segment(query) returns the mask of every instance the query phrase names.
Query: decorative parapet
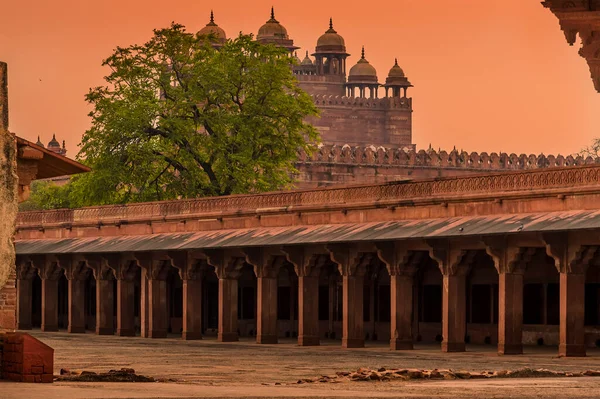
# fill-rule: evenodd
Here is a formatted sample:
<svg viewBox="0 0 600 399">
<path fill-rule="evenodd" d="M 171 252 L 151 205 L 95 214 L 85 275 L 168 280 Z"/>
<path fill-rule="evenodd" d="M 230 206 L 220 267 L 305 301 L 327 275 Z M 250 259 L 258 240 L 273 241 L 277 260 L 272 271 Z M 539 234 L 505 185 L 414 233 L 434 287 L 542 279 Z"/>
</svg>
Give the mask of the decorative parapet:
<svg viewBox="0 0 600 399">
<path fill-rule="evenodd" d="M 466 169 L 475 169 L 484 171 L 521 170 L 588 165 L 595 164 L 600 162 L 591 157 L 573 156 L 535 155 L 499 153 L 460 152 L 456 150 L 450 151 L 421 150 L 417 152 L 414 147 L 394 148 L 389 148 L 370 146 L 364 147 L 354 146 L 322 145 L 310 156 L 303 152 L 299 153 L 299 164 L 322 163 L 369 166 L 385 165 L 392 166 L 423 167 L 451 169 L 455 168 Z"/>
<path fill-rule="evenodd" d="M 375 99 L 369 98 L 352 97 L 316 94 L 312 95 L 315 105 L 322 107 L 325 106 L 353 107 L 358 107 L 380 109 L 412 109 L 412 98 L 404 97 L 388 97 Z"/>
<path fill-rule="evenodd" d="M 217 218 L 224 214 L 239 214 L 250 212 L 263 213 L 292 211 L 297 209 L 315 207 L 323 210 L 341 205 L 363 205 L 371 207 L 392 203 L 400 204 L 405 201 L 426 200 L 451 198 L 496 197 L 500 195 L 529 195 L 534 191 L 538 193 L 556 190 L 564 193 L 568 190 L 586 188 L 600 190 L 600 165 L 589 165 L 572 168 L 538 169 L 533 170 L 425 180 L 411 182 L 394 182 L 382 184 L 280 192 L 251 195 L 242 195 L 111 206 L 93 207 L 71 210 L 61 210 L 19 213 L 18 227 L 41 226 L 48 224 L 67 224 L 83 223 L 101 225 L 105 223 L 121 223 L 152 219 L 172 219 L 203 216 Z"/>
</svg>

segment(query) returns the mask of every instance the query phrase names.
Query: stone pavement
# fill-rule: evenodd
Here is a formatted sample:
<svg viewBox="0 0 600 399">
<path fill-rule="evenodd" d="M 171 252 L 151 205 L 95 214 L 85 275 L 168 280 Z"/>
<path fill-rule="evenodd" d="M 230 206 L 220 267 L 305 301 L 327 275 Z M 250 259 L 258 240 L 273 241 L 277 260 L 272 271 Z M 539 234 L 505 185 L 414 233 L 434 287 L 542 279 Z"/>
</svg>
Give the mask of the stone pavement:
<svg viewBox="0 0 600 399">
<path fill-rule="evenodd" d="M 590 350 L 587 358 L 558 358 L 556 348 L 544 347 L 527 347 L 525 356 L 497 356 L 494 346 L 469 347 L 466 353 L 442 354 L 436 346 L 419 346 L 413 351 L 390 351 L 385 343 L 371 343 L 364 349 L 342 350 L 339 341 L 330 341 L 319 347 L 297 347 L 291 339 L 277 345 L 258 345 L 249 339 L 234 343 L 220 343 L 210 338 L 200 341 L 182 341 L 175 338 L 153 340 L 138 338 L 34 332 L 35 336 L 55 348 L 55 374 L 62 368 L 102 371 L 125 367 L 134 368 L 137 373 L 160 379 L 174 379 L 178 382 L 162 383 L 84 383 L 62 382 L 51 385 L 22 385 L 4 382 L 0 383 L 0 398 L 105 398 L 268 397 L 323 398 L 361 397 L 378 398 L 401 397 L 462 397 L 467 398 L 536 397 L 593 398 L 600 387 L 600 378 L 512 379 L 439 381 L 375 382 L 296 384 L 298 379 L 333 374 L 337 371 L 349 371 L 364 367 L 447 369 L 478 371 L 487 370 L 517 369 L 526 367 L 568 371 L 600 370 L 600 350 Z"/>
</svg>

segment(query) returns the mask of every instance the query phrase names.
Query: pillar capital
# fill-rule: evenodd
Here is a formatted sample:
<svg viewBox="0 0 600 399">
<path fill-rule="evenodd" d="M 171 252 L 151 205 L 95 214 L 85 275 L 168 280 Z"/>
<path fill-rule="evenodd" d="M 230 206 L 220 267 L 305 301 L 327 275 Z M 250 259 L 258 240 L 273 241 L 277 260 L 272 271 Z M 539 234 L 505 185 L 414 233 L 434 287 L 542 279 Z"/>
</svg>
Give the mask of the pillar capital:
<svg viewBox="0 0 600 399">
<path fill-rule="evenodd" d="M 83 281 L 87 279 L 92 272 L 92 270 L 86 266 L 85 262 L 76 261 L 72 261 L 70 267 L 67 269 L 65 269 L 65 275 L 68 280 L 79 281 Z"/>
<path fill-rule="evenodd" d="M 48 280 L 55 281 L 59 279 L 63 272 L 63 270 L 60 266 L 58 260 L 55 256 L 49 255 L 44 258 L 43 266 L 40 270 L 40 277 L 44 280 Z"/>
<path fill-rule="evenodd" d="M 169 251 L 168 255 L 171 261 L 171 265 L 178 270 L 178 273 L 182 281 L 196 281 L 201 279 L 206 263 L 206 257 L 200 258 L 196 257 L 191 251 Z"/>
<path fill-rule="evenodd" d="M 22 280 L 30 280 L 34 278 L 38 273 L 38 269 L 35 268 L 31 260 L 27 258 L 17 258 L 16 269 L 17 279 Z"/>
<path fill-rule="evenodd" d="M 269 278 L 273 279 L 277 277 L 280 269 L 285 259 L 282 252 L 278 249 L 268 248 L 245 248 L 243 251 L 247 263 L 253 266 L 255 274 L 257 278 Z"/>
<path fill-rule="evenodd" d="M 137 262 L 138 266 L 145 270 L 146 274 L 148 280 L 166 280 L 168 273 L 168 269 L 171 265 L 171 260 L 165 252 L 159 253 L 137 253 L 134 255 Z"/>
<path fill-rule="evenodd" d="M 378 258 L 385 264 L 390 276 L 402 276 L 413 277 L 418 269 L 420 263 L 425 255 L 423 251 L 412 251 L 407 249 L 406 246 L 399 242 L 391 242 L 380 242 L 376 243 L 377 253 Z"/>
<path fill-rule="evenodd" d="M 578 274 L 585 274 L 589 266 L 599 254 L 600 246 L 590 245 L 583 245 L 570 241 L 567 233 L 551 233 L 542 235 L 542 239 L 544 243 L 547 255 L 554 259 L 556 268 L 559 273 Z"/>
<path fill-rule="evenodd" d="M 322 250 L 320 251 L 314 248 L 293 246 L 288 246 L 281 248 L 288 262 L 290 262 L 294 267 L 297 277 L 318 277 L 320 268 L 328 261 L 328 254 Z"/>
<path fill-rule="evenodd" d="M 430 257 L 436 261 L 442 274 L 445 276 L 467 275 L 472 265 L 473 259 L 476 253 L 476 250 L 453 248 L 448 241 L 440 240 L 428 240 L 426 244 L 430 247 L 429 251 Z"/>
<path fill-rule="evenodd" d="M 236 254 L 223 250 L 206 250 L 205 252 L 208 264 L 214 267 L 216 275 L 220 279 L 235 279 L 239 278 L 243 266 L 245 262 L 245 257 L 241 254 Z"/>
<path fill-rule="evenodd" d="M 494 262 L 494 266 L 499 274 L 523 274 L 532 257 L 536 253 L 536 248 L 530 247 L 509 246 L 507 236 L 497 237 L 492 236 L 482 239 L 486 247 L 486 253 L 491 257 Z"/>
<path fill-rule="evenodd" d="M 339 271 L 342 276 L 357 277 L 363 277 L 366 272 L 366 268 L 376 256 L 376 254 L 368 252 L 359 252 L 357 247 L 351 244 L 331 244 L 326 246 L 330 256 L 330 260 L 336 264 L 337 264 Z"/>
</svg>

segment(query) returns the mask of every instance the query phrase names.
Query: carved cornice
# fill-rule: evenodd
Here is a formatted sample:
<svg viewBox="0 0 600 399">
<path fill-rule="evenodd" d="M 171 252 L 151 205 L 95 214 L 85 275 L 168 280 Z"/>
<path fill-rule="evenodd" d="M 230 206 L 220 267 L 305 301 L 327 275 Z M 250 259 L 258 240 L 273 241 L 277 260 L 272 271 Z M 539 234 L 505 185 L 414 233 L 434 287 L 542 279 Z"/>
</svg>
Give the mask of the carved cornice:
<svg viewBox="0 0 600 399">
<path fill-rule="evenodd" d="M 18 228 L 24 228 L 30 226 L 87 224 L 100 225 L 107 223 L 133 222 L 151 220 L 183 219 L 204 216 L 220 217 L 225 214 L 238 215 L 244 211 L 257 214 L 293 212 L 304 207 L 327 209 L 337 206 L 368 205 L 374 206 L 387 201 L 397 203 L 405 201 L 457 198 L 495 197 L 500 194 L 523 195 L 531 195 L 534 190 L 538 194 L 555 190 L 571 190 L 581 188 L 600 189 L 600 165 L 569 168 L 544 169 L 516 172 L 422 180 L 413 182 L 396 182 L 374 185 L 365 185 L 324 189 L 290 191 L 251 195 L 243 195 L 124 205 L 84 208 L 80 209 L 31 212 L 19 213 Z"/>
</svg>

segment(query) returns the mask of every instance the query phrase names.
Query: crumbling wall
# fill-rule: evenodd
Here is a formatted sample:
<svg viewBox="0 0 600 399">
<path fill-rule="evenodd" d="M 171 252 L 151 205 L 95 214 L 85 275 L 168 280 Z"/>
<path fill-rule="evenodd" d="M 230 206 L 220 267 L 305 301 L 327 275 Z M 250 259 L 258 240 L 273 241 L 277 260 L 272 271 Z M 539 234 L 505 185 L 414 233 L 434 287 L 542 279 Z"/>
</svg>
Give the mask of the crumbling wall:
<svg viewBox="0 0 600 399">
<path fill-rule="evenodd" d="M 16 138 L 8 130 L 8 95 L 7 64 L 0 61 L 0 288 L 4 286 L 10 277 L 15 275 L 15 252 L 14 243 L 15 223 L 17 214 L 18 188 L 18 181 L 16 171 Z M 0 328 L 4 327 L 0 318 Z"/>
</svg>

